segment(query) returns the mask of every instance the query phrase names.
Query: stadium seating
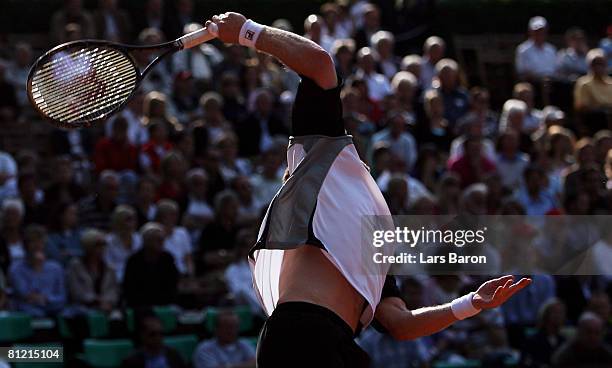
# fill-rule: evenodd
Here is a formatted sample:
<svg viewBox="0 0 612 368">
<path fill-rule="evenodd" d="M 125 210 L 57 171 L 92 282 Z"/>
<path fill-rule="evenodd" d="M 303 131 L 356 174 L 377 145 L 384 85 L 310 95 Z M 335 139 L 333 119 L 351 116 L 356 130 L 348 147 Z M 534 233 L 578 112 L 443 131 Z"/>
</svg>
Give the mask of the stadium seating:
<svg viewBox="0 0 612 368">
<path fill-rule="evenodd" d="M 131 353 L 134 347 L 132 341 L 125 339 L 106 340 L 90 339 L 86 339 L 83 344 L 85 361 L 94 368 L 112 368 L 120 366 L 121 362 Z"/>
<path fill-rule="evenodd" d="M 0 342 L 16 342 L 27 338 L 31 336 L 33 332 L 31 324 L 32 320 L 31 316 L 24 313 L 16 312 L 0 312 Z"/>
<path fill-rule="evenodd" d="M 178 351 L 184 361 L 189 362 L 192 360 L 192 356 L 198 342 L 198 337 L 195 335 L 177 335 L 177 336 L 164 337 L 164 344 Z"/>
</svg>

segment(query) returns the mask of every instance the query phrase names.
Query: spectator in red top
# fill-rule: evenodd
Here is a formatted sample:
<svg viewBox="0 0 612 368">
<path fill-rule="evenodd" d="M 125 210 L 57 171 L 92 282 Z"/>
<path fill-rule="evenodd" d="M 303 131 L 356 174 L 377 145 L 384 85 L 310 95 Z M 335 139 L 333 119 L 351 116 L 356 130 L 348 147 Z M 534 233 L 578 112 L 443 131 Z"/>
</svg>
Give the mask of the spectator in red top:
<svg viewBox="0 0 612 368">
<path fill-rule="evenodd" d="M 94 152 L 94 161 L 96 173 L 99 173 L 105 170 L 111 170 L 119 172 L 130 171 L 136 171 L 138 166 L 138 151 L 136 147 L 129 142 L 127 133 L 128 123 L 124 117 L 118 117 L 113 124 L 111 136 L 101 138 L 96 144 Z"/>
<path fill-rule="evenodd" d="M 487 174 L 492 172 L 496 169 L 494 163 L 482 154 L 482 142 L 480 137 L 470 136 L 464 141 L 464 153 L 458 157 L 450 160 L 448 164 L 449 170 L 455 173 L 459 176 L 461 183 L 461 187 L 464 188 L 472 184 L 483 181 Z"/>
<path fill-rule="evenodd" d="M 140 162 L 141 167 L 146 174 L 158 174 L 159 172 L 161 160 L 172 148 L 172 144 L 168 140 L 168 132 L 166 126 L 160 122 L 152 122 L 149 126 L 149 134 L 150 138 L 148 142 L 143 145 L 141 149 Z"/>
</svg>

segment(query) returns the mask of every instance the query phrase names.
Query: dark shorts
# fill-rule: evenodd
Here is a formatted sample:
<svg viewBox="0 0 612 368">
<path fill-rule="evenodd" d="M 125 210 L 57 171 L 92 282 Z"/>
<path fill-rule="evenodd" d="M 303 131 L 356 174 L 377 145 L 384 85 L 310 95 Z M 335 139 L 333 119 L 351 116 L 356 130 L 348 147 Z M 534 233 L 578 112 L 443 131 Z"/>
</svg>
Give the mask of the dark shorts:
<svg viewBox="0 0 612 368">
<path fill-rule="evenodd" d="M 352 329 L 338 315 L 326 308 L 314 304 L 302 302 L 288 302 L 278 305 L 272 314 L 265 323 L 260 334 L 257 350 L 257 368 L 369 368 L 369 356 L 354 342 Z"/>
</svg>

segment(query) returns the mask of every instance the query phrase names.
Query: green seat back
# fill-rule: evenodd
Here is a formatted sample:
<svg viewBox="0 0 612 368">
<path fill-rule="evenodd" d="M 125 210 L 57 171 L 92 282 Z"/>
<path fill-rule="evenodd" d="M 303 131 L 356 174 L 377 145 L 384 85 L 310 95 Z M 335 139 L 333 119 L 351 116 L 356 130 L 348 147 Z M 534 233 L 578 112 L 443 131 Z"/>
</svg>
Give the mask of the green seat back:
<svg viewBox="0 0 612 368">
<path fill-rule="evenodd" d="M 162 323 L 163 331 L 165 334 L 170 333 L 176 329 L 177 325 L 177 317 L 176 313 L 172 308 L 165 306 L 154 306 L 153 310 Z"/>
<path fill-rule="evenodd" d="M 251 311 L 248 306 L 238 306 L 234 308 L 234 309 L 239 318 L 239 332 L 243 333 L 252 329 L 253 325 L 253 316 Z M 209 333 L 214 333 L 216 322 L 219 312 L 218 308 L 210 307 L 206 311 L 204 322 L 206 328 Z"/>
<path fill-rule="evenodd" d="M 31 336 L 33 332 L 31 324 L 32 320 L 31 316 L 20 312 L 0 312 L 0 342 L 13 342 L 25 339 Z"/>
<path fill-rule="evenodd" d="M 193 353 L 198 343 L 198 339 L 196 335 L 179 335 L 166 337 L 163 339 L 165 345 L 170 347 L 176 350 L 181 356 L 186 363 L 190 363 L 192 360 Z"/>
<path fill-rule="evenodd" d="M 110 368 L 119 367 L 122 361 L 133 351 L 134 347 L 132 341 L 125 339 L 106 340 L 86 339 L 83 344 L 85 360 L 93 367 L 98 368 Z"/>
</svg>

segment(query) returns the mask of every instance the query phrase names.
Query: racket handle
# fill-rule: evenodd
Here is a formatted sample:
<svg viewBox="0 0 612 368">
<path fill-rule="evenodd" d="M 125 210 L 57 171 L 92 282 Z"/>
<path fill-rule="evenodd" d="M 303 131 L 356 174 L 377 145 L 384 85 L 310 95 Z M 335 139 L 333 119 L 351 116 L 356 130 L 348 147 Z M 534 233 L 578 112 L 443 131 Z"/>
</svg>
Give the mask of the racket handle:
<svg viewBox="0 0 612 368">
<path fill-rule="evenodd" d="M 216 24 L 210 24 L 207 28 L 203 28 L 185 35 L 179 38 L 178 41 L 183 45 L 182 49 L 188 49 L 199 45 L 203 43 L 211 40 L 217 37 L 218 33 L 218 29 Z"/>
</svg>

